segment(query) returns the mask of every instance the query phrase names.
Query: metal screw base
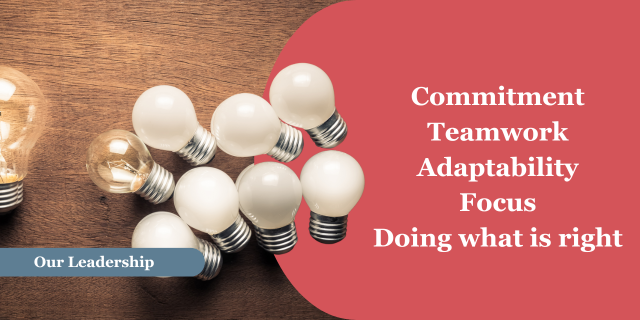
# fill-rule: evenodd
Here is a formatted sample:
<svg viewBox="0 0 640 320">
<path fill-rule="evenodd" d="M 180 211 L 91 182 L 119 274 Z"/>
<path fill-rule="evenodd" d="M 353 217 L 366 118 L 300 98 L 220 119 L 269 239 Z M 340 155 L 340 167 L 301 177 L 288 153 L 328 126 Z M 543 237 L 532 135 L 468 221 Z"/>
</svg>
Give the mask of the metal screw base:
<svg viewBox="0 0 640 320">
<path fill-rule="evenodd" d="M 213 241 L 222 252 L 227 253 L 233 253 L 241 251 L 247 245 L 251 235 L 251 230 L 239 214 L 234 223 L 230 227 L 218 234 L 211 235 Z"/>
<path fill-rule="evenodd" d="M 209 163 L 214 158 L 216 151 L 216 141 L 214 136 L 200 125 L 199 126 L 194 135 L 185 147 L 176 152 L 181 157 L 193 166 L 203 165 Z"/>
<path fill-rule="evenodd" d="M 23 181 L 11 182 L 13 183 L 0 184 L 0 215 L 2 215 L 10 212 L 19 206 L 23 200 Z"/>
<path fill-rule="evenodd" d="M 222 257 L 219 249 L 213 244 L 211 242 L 199 239 L 200 243 L 200 251 L 203 253 L 205 262 L 203 270 L 201 273 L 195 276 L 198 280 L 206 281 L 210 280 L 216 277 L 219 273 L 221 269 L 222 263 Z"/>
<path fill-rule="evenodd" d="M 167 201 L 173 193 L 175 187 L 175 183 L 172 174 L 155 162 L 154 165 L 147 179 L 140 189 L 135 192 L 140 195 L 140 196 L 154 204 L 158 204 Z"/>
<path fill-rule="evenodd" d="M 323 148 L 334 148 L 344 141 L 347 135 L 347 127 L 346 123 L 338 113 L 337 109 L 330 118 L 322 124 L 314 128 L 306 130 L 316 145 L 317 146 Z"/>
<path fill-rule="evenodd" d="M 346 237 L 347 229 L 348 215 L 340 217 L 332 217 L 321 215 L 311 211 L 309 230 L 312 237 L 319 242 L 326 244 L 331 244 L 336 243 L 342 240 Z"/>
<path fill-rule="evenodd" d="M 281 130 L 278 142 L 276 144 L 267 154 L 276 160 L 282 162 L 289 162 L 297 158 L 302 152 L 304 145 L 303 137 L 301 132 L 289 125 L 281 122 Z"/>
<path fill-rule="evenodd" d="M 298 242 L 297 231 L 296 232 L 295 222 L 290 223 L 292 224 L 276 229 L 266 229 L 260 228 L 254 225 L 255 229 L 256 237 L 258 244 L 265 250 L 273 254 L 283 254 L 291 251 Z"/>
</svg>

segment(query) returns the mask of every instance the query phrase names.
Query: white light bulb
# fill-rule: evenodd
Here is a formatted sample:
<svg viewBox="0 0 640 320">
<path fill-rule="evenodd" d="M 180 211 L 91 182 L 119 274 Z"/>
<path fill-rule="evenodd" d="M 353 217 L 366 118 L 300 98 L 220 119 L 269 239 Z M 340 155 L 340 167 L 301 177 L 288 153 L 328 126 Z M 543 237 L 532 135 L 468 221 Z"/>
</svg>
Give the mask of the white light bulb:
<svg viewBox="0 0 640 320">
<path fill-rule="evenodd" d="M 105 132 L 97 136 L 90 145 L 87 151 L 86 166 L 89 176 L 96 185 L 103 190 L 112 193 L 130 193 L 135 192 L 152 203 L 157 204 L 167 201 L 173 193 L 175 185 L 173 175 L 154 161 L 144 143 L 133 133 L 118 129 Z"/>
<path fill-rule="evenodd" d="M 147 145 L 154 148 L 178 153 L 181 157 L 194 166 L 208 163 L 214 158 L 216 148 L 215 140 L 208 131 L 199 125 L 192 102 L 184 92 L 177 88 L 165 85 L 149 88 L 139 97 L 134 106 L 132 114 L 132 120 L 135 132 Z"/>
<path fill-rule="evenodd" d="M 187 224 L 196 229 L 211 235 L 214 242 L 222 251 L 227 253 L 240 251 L 246 246 L 251 234 L 249 227 L 239 214 L 238 192 L 234 183 L 228 175 L 222 171 L 211 167 L 200 167 L 188 171 L 181 177 L 176 186 L 174 197 L 174 204 L 179 215 Z"/>
<path fill-rule="evenodd" d="M 356 160 L 346 153 L 337 151 L 324 151 L 313 156 L 306 162 L 301 172 L 301 181 L 304 198 L 311 211 L 310 232 L 315 239 L 323 243 L 334 243 L 346 238 L 347 216 L 359 200 L 364 190 L 365 183 L 363 170 Z"/>
<path fill-rule="evenodd" d="M 202 280 L 209 280 L 214 278 L 219 273 L 222 263 L 222 258 L 219 249 L 209 242 L 198 238 L 194 235 L 189 226 L 176 215 L 168 212 L 160 211 L 148 215 L 141 220 L 137 225 L 132 236 L 132 248 L 193 248 L 199 250 L 203 255 L 205 259 L 205 264 L 202 272 L 195 277 Z"/>
<path fill-rule="evenodd" d="M 36 83 L 26 75 L 12 68 L 0 66 L 0 214 L 8 213 L 20 205 L 23 200 L 23 180 L 28 172 L 29 153 L 44 130 L 49 117 L 49 104 Z"/>
<path fill-rule="evenodd" d="M 281 122 L 271 106 L 266 100 L 254 94 L 242 93 L 230 97 L 221 103 L 216 109 L 212 117 L 211 130 L 217 141 L 219 148 L 232 156 L 241 157 L 250 157 L 263 154 L 267 154 L 279 161 L 288 162 L 297 158 L 302 151 L 303 145 L 302 133 L 288 125 Z"/>
<path fill-rule="evenodd" d="M 256 237 L 260 246 L 271 253 L 280 254 L 291 251 L 298 240 L 294 220 L 302 199 L 302 189 L 300 181 L 294 172 L 283 164 L 274 162 L 266 162 L 255 165 L 251 165 L 242 172 L 236 181 L 239 197 L 240 209 L 247 218 L 252 221 L 255 227 Z"/>
<path fill-rule="evenodd" d="M 306 63 L 291 64 L 279 72 L 273 80 L 269 91 L 270 102 L 278 116 L 285 122 L 291 125 L 305 129 L 309 134 L 316 145 L 323 148 L 332 148 L 340 144 L 347 136 L 347 127 L 345 122 L 336 110 L 333 85 L 327 74 L 317 66 Z"/>
</svg>

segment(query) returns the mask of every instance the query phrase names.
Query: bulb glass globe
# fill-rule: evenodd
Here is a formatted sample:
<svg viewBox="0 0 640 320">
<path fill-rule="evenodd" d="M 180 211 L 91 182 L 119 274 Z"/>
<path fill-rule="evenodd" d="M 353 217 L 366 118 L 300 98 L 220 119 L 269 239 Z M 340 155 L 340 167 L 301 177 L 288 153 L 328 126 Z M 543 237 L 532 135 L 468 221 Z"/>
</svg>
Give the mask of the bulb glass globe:
<svg viewBox="0 0 640 320">
<path fill-rule="evenodd" d="M 212 117 L 211 130 L 217 141 L 219 148 L 232 156 L 241 157 L 249 157 L 268 153 L 278 142 L 281 131 L 281 122 L 273 109 L 266 100 L 256 95 L 247 93 L 241 93 L 230 97 L 221 103 L 216 109 Z"/>
<path fill-rule="evenodd" d="M 139 222 L 134 231 L 132 237 L 132 248 L 189 248 L 200 249 L 200 241 L 193 233 L 189 226 L 176 215 L 168 212 L 160 211 L 148 215 Z"/>
<path fill-rule="evenodd" d="M 135 132 L 146 144 L 154 148 L 163 150 L 176 152 L 185 147 L 194 136 L 199 125 L 193 105 L 191 101 L 186 94 L 179 89 L 172 86 L 164 85 L 160 85 L 149 89 L 142 94 L 136 102 L 133 109 L 132 120 Z"/>
<path fill-rule="evenodd" d="M 219 169 L 208 167 L 199 167 L 189 171 L 182 176 L 175 187 L 174 204 L 180 217 L 191 227 L 211 235 L 214 243 L 224 252 L 229 253 L 238 252 L 246 246 L 251 235 L 251 231 L 246 223 L 239 215 L 239 205 L 238 194 L 235 184 L 228 175 Z"/>
<path fill-rule="evenodd" d="M 365 183 L 363 170 L 357 161 L 348 154 L 338 151 L 331 150 L 318 153 L 309 159 L 304 166 L 301 172 L 301 182 L 303 191 L 303 195 L 311 211 L 324 216 L 331 217 L 341 217 L 347 215 L 353 208 L 359 200 L 363 192 Z"/>
<path fill-rule="evenodd" d="M 240 201 L 240 211 L 253 222 L 258 245 L 267 251 L 274 254 L 283 254 L 292 251 L 298 240 L 294 219 L 301 203 L 302 193 L 301 183 L 295 173 L 285 165 L 274 162 L 266 162 L 255 165 L 250 165 L 241 173 L 236 182 Z"/>
<path fill-rule="evenodd" d="M 111 130 L 101 134 L 93 140 L 87 151 L 86 166 L 90 178 L 101 189 L 111 193 L 128 193 L 135 192 L 147 200 L 155 204 L 167 201 L 173 193 L 175 185 L 172 174 L 153 161 L 144 143 L 133 133 L 123 130 Z"/>
<path fill-rule="evenodd" d="M 148 178 L 152 170 L 154 163 L 145 145 L 137 136 L 130 132 L 123 130 L 111 130 L 101 134 L 93 140 L 87 151 L 87 159 L 86 164 L 89 176 L 98 187 L 108 192 L 115 193 L 128 193 L 135 192 L 140 189 Z"/>
<path fill-rule="evenodd" d="M 221 170 L 209 167 L 203 167 L 190 170 L 181 177 L 177 183 L 174 198 L 174 203 L 179 215 L 187 224 L 196 229 L 209 234 L 218 234 L 231 226 L 238 217 L 238 196 L 237 191 L 233 182 L 229 176 Z"/>
<path fill-rule="evenodd" d="M 280 71 L 276 76 L 273 81 L 270 88 L 269 96 L 271 104 L 278 115 L 283 121 L 291 125 L 308 130 L 319 126 L 329 119 L 336 110 L 335 103 L 334 89 L 331 81 L 327 74 L 321 69 L 314 65 L 306 63 L 297 63 L 289 66 Z"/>
<path fill-rule="evenodd" d="M 222 263 L 222 258 L 219 249 L 209 242 L 196 237 L 188 225 L 176 215 L 165 211 L 159 211 L 151 214 L 142 219 L 138 224 L 135 229 L 132 236 L 132 248 L 193 248 L 200 251 L 204 255 L 205 262 L 203 271 L 195 277 L 204 281 L 209 280 L 217 276 L 220 271 Z"/>
<path fill-rule="evenodd" d="M 49 105 L 36 83 L 23 73 L 6 66 L 0 66 L 0 184 L 7 184 L 22 181 L 28 172 L 28 160 L 30 152 L 43 131 L 49 115 Z"/>
<path fill-rule="evenodd" d="M 300 181 L 294 172 L 285 165 L 274 162 L 264 162 L 250 167 L 239 177 L 236 183 L 238 189 L 241 211 L 252 221 L 255 226 L 265 229 L 273 229 L 280 228 L 292 223 L 299 208 L 302 197 L 302 189 Z"/>
</svg>

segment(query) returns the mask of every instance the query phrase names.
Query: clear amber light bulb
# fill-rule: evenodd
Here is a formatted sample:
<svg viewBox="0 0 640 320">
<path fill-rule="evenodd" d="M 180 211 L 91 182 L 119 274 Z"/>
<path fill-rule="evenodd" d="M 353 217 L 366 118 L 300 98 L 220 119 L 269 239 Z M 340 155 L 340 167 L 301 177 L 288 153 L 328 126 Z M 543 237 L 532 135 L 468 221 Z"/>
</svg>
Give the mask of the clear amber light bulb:
<svg viewBox="0 0 640 320">
<path fill-rule="evenodd" d="M 94 139 L 88 148 L 86 166 L 91 179 L 101 189 L 111 193 L 131 193 L 135 192 L 152 203 L 156 204 L 164 202 L 170 198 L 175 188 L 175 183 L 172 174 L 154 162 L 145 145 L 136 135 L 128 131 L 115 129 L 105 132 Z"/>
<path fill-rule="evenodd" d="M 28 169 L 29 153 L 44 130 L 44 126 L 47 121 L 49 105 L 36 83 L 23 73 L 6 66 L 0 66 L 0 214 L 12 211 L 23 201 L 23 180 L 27 174 Z"/>
</svg>

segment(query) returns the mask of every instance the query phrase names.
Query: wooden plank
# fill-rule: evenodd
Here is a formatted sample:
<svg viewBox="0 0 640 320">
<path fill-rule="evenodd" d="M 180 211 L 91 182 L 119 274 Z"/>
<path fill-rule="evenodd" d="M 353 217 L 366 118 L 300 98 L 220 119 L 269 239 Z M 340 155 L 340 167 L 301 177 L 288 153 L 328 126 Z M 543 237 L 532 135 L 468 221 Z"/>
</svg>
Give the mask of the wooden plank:
<svg viewBox="0 0 640 320">
<path fill-rule="evenodd" d="M 132 230 L 145 214 L 161 210 L 175 212 L 172 201 L 155 206 L 134 195 L 120 195 L 105 193 L 93 185 L 85 170 L 85 152 L 90 141 L 99 133 L 115 128 L 133 131 L 130 114 L 134 102 L 143 91 L 154 85 L 167 84 L 181 88 L 193 100 L 200 123 L 207 129 L 215 106 L 234 93 L 246 92 L 262 95 L 270 71 L 280 51 L 294 31 L 310 16 L 336 1 L 270 1 L 257 3 L 246 1 L 138 1 L 127 3 L 119 1 L 4 1 L 0 2 L 0 64 L 16 68 L 34 79 L 51 103 L 51 120 L 46 131 L 32 152 L 28 175 L 25 181 L 25 201 L 14 213 L 0 218 L 0 247 L 129 247 Z M 206 318 L 326 318 L 330 317 L 306 301 L 287 280 L 274 257 L 260 249 L 253 240 L 242 253 L 224 256 L 224 267 L 219 277 L 209 282 L 180 278 L 0 278 L 0 317 L 8 317 Z M 176 180 L 191 167 L 174 153 L 151 149 L 154 160 L 173 173 Z M 210 166 L 222 169 L 235 179 L 242 169 L 253 162 L 253 158 L 234 158 L 220 151 Z"/>
</svg>

